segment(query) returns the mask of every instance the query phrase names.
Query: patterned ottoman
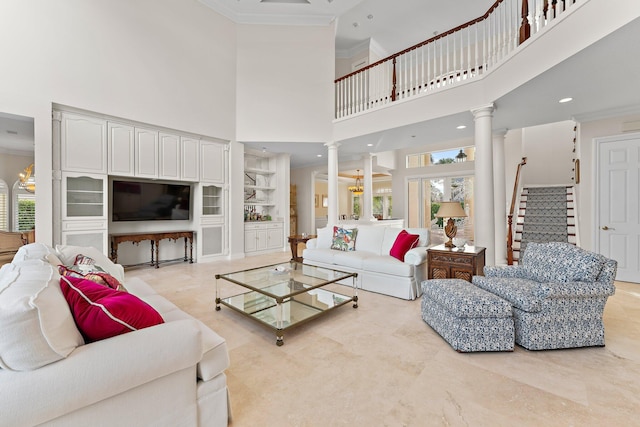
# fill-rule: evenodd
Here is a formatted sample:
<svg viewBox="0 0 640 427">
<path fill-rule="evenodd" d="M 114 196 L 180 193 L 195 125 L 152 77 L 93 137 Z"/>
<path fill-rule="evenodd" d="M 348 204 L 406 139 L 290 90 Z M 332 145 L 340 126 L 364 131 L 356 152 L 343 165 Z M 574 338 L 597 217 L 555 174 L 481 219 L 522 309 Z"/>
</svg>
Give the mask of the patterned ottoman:
<svg viewBox="0 0 640 427">
<path fill-rule="evenodd" d="M 421 306 L 422 319 L 437 332 L 456 350 L 460 352 L 493 351 L 513 351 L 514 345 L 514 324 L 512 314 L 512 307 L 509 302 L 466 281 L 459 279 L 436 279 L 423 281 L 421 285 L 423 292 Z"/>
</svg>

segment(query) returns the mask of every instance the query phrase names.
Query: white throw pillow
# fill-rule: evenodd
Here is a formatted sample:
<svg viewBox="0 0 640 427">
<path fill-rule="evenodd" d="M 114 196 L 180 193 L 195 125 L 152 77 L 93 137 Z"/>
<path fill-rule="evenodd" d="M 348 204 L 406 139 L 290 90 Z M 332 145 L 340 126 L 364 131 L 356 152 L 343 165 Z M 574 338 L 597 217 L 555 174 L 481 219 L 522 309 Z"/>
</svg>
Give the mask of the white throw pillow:
<svg viewBox="0 0 640 427">
<path fill-rule="evenodd" d="M 41 260 L 45 261 L 47 255 L 56 253 L 51 247 L 41 243 L 32 243 L 20 247 L 16 254 L 14 256 L 12 263 L 16 264 L 19 263 L 32 260 Z"/>
<path fill-rule="evenodd" d="M 317 248 L 322 249 L 328 249 L 331 247 L 333 238 L 333 226 L 329 226 L 317 229 Z"/>
<path fill-rule="evenodd" d="M 0 367 L 10 370 L 23 371 L 36 369 L 64 358 L 78 346 L 84 343 L 83 339 L 76 326 L 68 305 L 59 286 L 59 275 L 56 268 L 41 260 L 28 260 L 22 263 L 4 265 L 0 271 Z"/>
<path fill-rule="evenodd" d="M 77 255 L 81 254 L 89 257 L 93 259 L 95 263 L 112 276 L 116 278 L 121 283 L 125 283 L 124 270 L 122 266 L 118 264 L 114 264 L 109 258 L 100 251 L 93 247 L 89 247 L 65 245 L 56 245 L 56 250 L 58 253 L 60 258 L 64 265 L 73 265 Z"/>
</svg>

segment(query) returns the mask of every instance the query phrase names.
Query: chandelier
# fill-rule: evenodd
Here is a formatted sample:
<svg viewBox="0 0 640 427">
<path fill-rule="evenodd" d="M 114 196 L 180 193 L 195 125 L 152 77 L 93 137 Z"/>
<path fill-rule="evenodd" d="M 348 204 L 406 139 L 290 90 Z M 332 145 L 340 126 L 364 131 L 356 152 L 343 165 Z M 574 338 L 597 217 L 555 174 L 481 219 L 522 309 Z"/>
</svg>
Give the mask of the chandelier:
<svg viewBox="0 0 640 427">
<path fill-rule="evenodd" d="M 19 174 L 19 183 L 18 187 L 23 190 L 24 190 L 30 193 L 35 193 L 35 177 L 33 173 L 34 164 L 33 163 L 28 166 L 21 172 Z"/>
<path fill-rule="evenodd" d="M 348 187 L 348 190 L 352 192 L 354 195 L 358 195 L 363 194 L 363 187 L 361 178 L 359 173 L 359 169 L 358 168 L 355 183 L 355 185 L 351 186 Z"/>
</svg>

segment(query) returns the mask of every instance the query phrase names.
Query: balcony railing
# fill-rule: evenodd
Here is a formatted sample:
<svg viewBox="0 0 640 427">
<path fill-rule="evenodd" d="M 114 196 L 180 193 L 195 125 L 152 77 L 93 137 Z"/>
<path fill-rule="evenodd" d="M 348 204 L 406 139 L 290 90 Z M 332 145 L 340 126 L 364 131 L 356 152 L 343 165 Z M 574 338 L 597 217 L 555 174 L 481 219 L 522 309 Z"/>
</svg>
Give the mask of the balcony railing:
<svg viewBox="0 0 640 427">
<path fill-rule="evenodd" d="M 523 42 L 549 24 L 576 3 L 590 0 L 497 0 L 484 15 L 345 76 L 335 80 L 335 118 L 340 119 L 383 106 L 395 101 L 423 95 L 447 87 L 460 84 L 490 71 Z"/>
</svg>

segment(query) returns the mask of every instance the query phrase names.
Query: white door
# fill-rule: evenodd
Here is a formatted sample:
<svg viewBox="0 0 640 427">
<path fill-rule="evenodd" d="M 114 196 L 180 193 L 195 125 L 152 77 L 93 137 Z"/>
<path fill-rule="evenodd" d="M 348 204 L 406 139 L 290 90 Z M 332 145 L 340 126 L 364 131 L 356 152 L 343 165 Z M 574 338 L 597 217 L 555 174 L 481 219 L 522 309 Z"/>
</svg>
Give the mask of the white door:
<svg viewBox="0 0 640 427">
<path fill-rule="evenodd" d="M 639 211 L 640 187 L 640 134 L 629 135 L 598 139 L 598 216 L 596 224 L 598 228 L 596 235 L 596 247 L 599 253 L 618 261 L 617 280 L 640 283 L 640 215 Z"/>
</svg>

